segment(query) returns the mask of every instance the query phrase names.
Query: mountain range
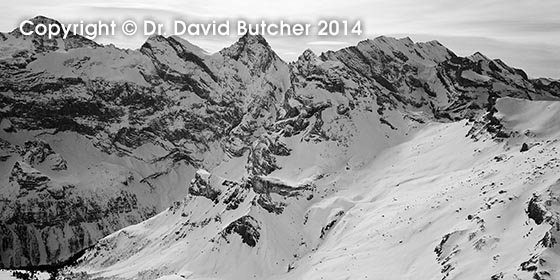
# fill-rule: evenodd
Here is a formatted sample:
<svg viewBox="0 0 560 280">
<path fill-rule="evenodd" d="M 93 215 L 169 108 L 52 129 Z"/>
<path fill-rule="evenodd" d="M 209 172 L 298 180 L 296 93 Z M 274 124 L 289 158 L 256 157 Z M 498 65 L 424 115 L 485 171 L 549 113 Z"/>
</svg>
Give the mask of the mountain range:
<svg viewBox="0 0 560 280">
<path fill-rule="evenodd" d="M 560 81 L 546 78 L 530 78 L 525 72 L 478 53 L 462 58 L 438 42 L 414 42 L 409 38 L 377 37 L 343 49 L 316 54 L 308 49 L 294 62 L 284 62 L 261 35 L 247 35 L 213 55 L 179 37 L 152 36 L 136 51 L 97 43 L 80 36 L 59 37 L 23 36 L 18 29 L 0 36 L 0 269 L 55 268 L 62 279 L 559 279 L 560 198 Z M 38 16 L 32 22 L 60 24 L 55 20 Z"/>
</svg>

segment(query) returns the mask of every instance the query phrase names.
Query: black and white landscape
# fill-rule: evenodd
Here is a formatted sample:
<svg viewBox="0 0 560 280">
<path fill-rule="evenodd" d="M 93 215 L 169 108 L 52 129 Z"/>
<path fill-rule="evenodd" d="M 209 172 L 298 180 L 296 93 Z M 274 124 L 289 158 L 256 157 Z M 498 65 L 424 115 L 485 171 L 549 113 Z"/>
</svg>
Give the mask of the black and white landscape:
<svg viewBox="0 0 560 280">
<path fill-rule="evenodd" d="M 138 50 L 122 49 L 74 35 L 66 39 L 23 35 L 18 30 L 0 34 L 0 264 L 0 278 L 12 275 L 11 269 L 55 269 L 60 279 L 560 279 L 560 101 L 560 81 L 544 78 L 532 79 L 523 71 L 480 53 L 461 58 L 437 41 L 414 42 L 408 38 L 377 37 L 343 49 L 316 54 L 307 50 L 295 62 L 284 62 L 262 36 L 242 36 L 236 43 L 212 55 L 179 37 L 151 36 Z M 32 21 L 54 23 L 52 19 L 37 16 Z"/>
</svg>

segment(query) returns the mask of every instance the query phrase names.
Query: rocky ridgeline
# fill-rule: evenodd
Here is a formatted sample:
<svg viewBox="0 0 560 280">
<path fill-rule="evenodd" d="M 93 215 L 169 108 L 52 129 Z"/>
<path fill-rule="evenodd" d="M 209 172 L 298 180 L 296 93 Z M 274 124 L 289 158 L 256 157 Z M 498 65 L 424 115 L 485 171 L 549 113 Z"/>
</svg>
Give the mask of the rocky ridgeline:
<svg viewBox="0 0 560 280">
<path fill-rule="evenodd" d="M 250 190 L 255 194 L 254 202 L 270 213 L 281 214 L 286 205 L 273 199 L 270 194 L 308 196 L 307 191 L 268 181 L 262 177 L 282 168 L 277 159 L 293 153 L 282 141 L 283 137 L 302 136 L 303 141 L 314 143 L 333 141 L 347 148 L 352 146 L 354 134 L 364 130 L 355 124 L 365 115 L 379 123 L 382 133 L 405 133 L 401 128 L 404 121 L 422 123 L 428 120 L 451 121 L 467 118 L 475 119 L 492 111 L 497 97 L 511 96 L 535 100 L 560 98 L 558 81 L 543 79 L 530 80 L 524 72 L 478 54 L 468 57 L 459 57 L 438 42 L 416 43 L 407 38 L 399 39 L 384 37 L 363 41 L 356 46 L 317 55 L 307 49 L 296 61 L 289 64 L 281 60 L 262 36 L 245 35 L 232 45 L 212 55 L 180 38 L 156 36 L 148 39 L 138 51 L 100 45 L 75 34 L 64 40 L 23 36 L 16 30 L 0 36 L 0 47 L 7 49 L 0 61 L 0 98 L 2 125 L 1 165 L 7 179 L 2 181 L 0 239 L 2 246 L 1 267 L 19 267 L 57 263 L 92 245 L 100 238 L 122 227 L 139 222 L 163 210 L 181 195 L 202 196 L 216 203 L 223 201 L 230 210 L 238 207 Z M 193 172 L 198 168 L 213 169 L 222 159 L 247 157 L 245 183 L 225 180 L 218 191 L 205 184 L 204 174 Z M 223 231 L 224 238 L 236 231 L 248 245 L 258 242 L 259 219 L 249 215 L 239 218 Z M 61 144 L 56 151 L 53 143 L 60 140 L 69 145 L 81 143 L 75 150 Z M 31 19 L 36 22 L 55 21 L 42 17 Z M 195 180 L 193 187 L 188 185 L 190 178 Z"/>
</svg>

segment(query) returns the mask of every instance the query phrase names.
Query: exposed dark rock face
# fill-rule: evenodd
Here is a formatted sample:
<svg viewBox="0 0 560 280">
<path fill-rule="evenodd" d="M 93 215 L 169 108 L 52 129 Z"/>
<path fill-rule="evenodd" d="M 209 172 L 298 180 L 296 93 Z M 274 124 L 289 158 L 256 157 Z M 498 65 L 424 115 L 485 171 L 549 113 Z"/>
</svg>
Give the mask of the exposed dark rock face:
<svg viewBox="0 0 560 280">
<path fill-rule="evenodd" d="M 269 135 L 262 135 L 259 139 L 255 140 L 250 148 L 249 153 L 248 160 L 246 168 L 251 175 L 267 175 L 280 168 L 276 163 L 275 156 L 286 156 L 290 154 L 289 149 L 281 142 L 279 142 L 278 137 L 273 138 Z"/>
<path fill-rule="evenodd" d="M 43 186 L 44 188 L 50 180 L 50 178 L 39 171 L 24 163 L 16 162 L 11 172 L 9 181 L 14 182 L 18 184 L 20 188 L 20 193 L 25 193 L 29 191 L 42 190 Z"/>
<path fill-rule="evenodd" d="M 538 196 L 534 195 L 529 202 L 527 210 L 527 214 L 530 219 L 534 220 L 534 222 L 538 225 L 539 225 L 544 222 L 546 213 L 547 213 L 546 210 L 541 208 L 540 204 L 541 198 Z"/>
<path fill-rule="evenodd" d="M 455 264 L 453 258 L 460 250 L 456 247 L 452 247 L 452 245 L 448 244 L 451 238 L 455 236 L 460 235 L 460 232 L 453 232 L 447 234 L 443 236 L 440 242 L 436 247 L 434 251 L 436 255 L 436 259 L 441 266 L 441 272 L 443 275 L 443 280 L 447 279 L 455 268 L 454 266 Z"/>
<path fill-rule="evenodd" d="M 521 148 L 520 151 L 521 152 L 525 152 L 529 150 L 530 148 L 528 144 L 527 143 L 523 143 Z"/>
<path fill-rule="evenodd" d="M 560 181 L 558 181 L 541 194 L 533 194 L 533 196 L 529 201 L 526 211 L 528 218 L 532 220 L 539 226 L 544 226 L 549 228 L 545 233 L 542 238 L 536 245 L 535 250 L 527 261 L 520 264 L 520 270 L 524 271 L 533 272 L 533 279 L 549 279 L 550 273 L 546 264 L 550 258 L 545 252 L 549 250 L 554 250 L 560 236 L 560 218 L 559 214 L 560 200 L 560 196 L 558 193 L 558 186 L 560 186 Z"/>
<path fill-rule="evenodd" d="M 255 202 L 269 213 L 280 215 L 287 206 L 285 202 L 275 200 L 271 195 L 275 194 L 285 198 L 290 197 L 299 197 L 314 192 L 314 186 L 310 185 L 294 186 L 290 186 L 278 180 L 261 176 L 253 176 L 248 179 L 247 183 L 247 187 L 251 189 L 258 194 Z"/>
<path fill-rule="evenodd" d="M 251 189 L 253 189 L 256 193 L 261 194 L 269 194 L 274 193 L 283 196 L 296 196 L 301 195 L 305 191 L 311 190 L 313 188 L 311 185 L 295 186 L 290 186 L 281 181 L 272 178 L 268 178 L 261 176 L 254 176 L 249 178 L 248 183 Z"/>
<path fill-rule="evenodd" d="M 23 149 L 21 152 L 21 154 L 23 161 L 32 166 L 43 163 L 48 160 L 50 164 L 52 170 L 67 170 L 67 163 L 64 159 L 60 154 L 55 153 L 49 144 L 43 140 L 37 139 L 39 140 L 29 141 L 25 142 Z"/>
<path fill-rule="evenodd" d="M 227 187 L 228 189 L 227 193 L 224 196 L 224 198 L 222 202 L 227 205 L 226 210 L 233 210 L 237 209 L 242 202 L 245 201 L 247 195 L 246 188 L 241 188 L 241 186 L 237 183 L 229 181 L 225 181 L 224 180 L 223 185 Z"/>
<path fill-rule="evenodd" d="M 339 211 L 341 212 L 336 213 L 332 220 L 321 229 L 321 234 L 319 238 L 322 239 L 327 235 L 330 230 L 334 227 L 341 217 L 345 214 L 344 211 Z"/>
<path fill-rule="evenodd" d="M 220 190 L 213 188 L 209 180 L 211 175 L 205 171 L 200 171 L 196 173 L 195 177 L 191 183 L 189 190 L 189 194 L 197 196 L 202 196 L 207 198 L 211 200 L 215 203 L 219 202 L 218 198 L 222 192 Z"/>
<path fill-rule="evenodd" d="M 0 205 L 2 222 L 0 226 L 2 250 L 2 261 L 5 267 L 11 267 L 28 266 L 32 264 L 43 264 L 45 260 L 40 257 L 46 255 L 49 260 L 63 261 L 72 257 L 74 253 L 78 252 L 91 245 L 98 239 L 132 222 L 145 219 L 155 214 L 155 209 L 147 209 L 138 205 L 136 196 L 125 191 L 114 193 L 112 197 L 97 196 L 93 193 L 79 193 L 72 185 L 50 186 L 46 183 L 26 179 L 24 184 L 19 183 L 21 187 L 19 199 L 11 203 L 2 202 Z M 48 241 L 54 236 L 64 236 L 64 242 L 58 242 Z M 42 179 L 48 180 L 48 177 L 38 177 Z"/>
<path fill-rule="evenodd" d="M 223 230 L 221 236 L 227 240 L 227 237 L 233 233 L 238 234 L 241 238 L 243 243 L 244 243 L 251 247 L 255 247 L 259 241 L 260 235 L 259 231 L 260 227 L 258 223 L 255 219 L 250 216 L 243 216 L 230 224 Z"/>
</svg>

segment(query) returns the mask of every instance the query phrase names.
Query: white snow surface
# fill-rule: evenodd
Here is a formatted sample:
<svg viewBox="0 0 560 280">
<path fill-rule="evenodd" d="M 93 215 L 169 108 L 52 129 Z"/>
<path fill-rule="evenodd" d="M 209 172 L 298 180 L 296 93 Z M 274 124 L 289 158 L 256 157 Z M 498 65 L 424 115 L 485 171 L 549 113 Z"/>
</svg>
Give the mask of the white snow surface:
<svg viewBox="0 0 560 280">
<path fill-rule="evenodd" d="M 498 141 L 487 135 L 476 141 L 466 136 L 474 124 L 467 121 L 448 123 L 430 123 L 412 130 L 410 135 L 395 135 L 390 144 L 375 137 L 375 125 L 359 127 L 346 150 L 329 141 L 312 145 L 296 137 L 283 139 L 292 149 L 292 154 L 279 162 L 283 168 L 267 176 L 295 187 L 311 183 L 315 186 L 312 198 L 271 195 L 272 199 L 287 204 L 282 214 L 269 213 L 250 201 L 257 195 L 253 189 L 244 190 L 246 197 L 235 210 L 227 209 L 225 201 L 215 203 L 204 197 L 189 195 L 180 203 L 144 222 L 123 229 L 101 240 L 72 270 L 110 279 L 383 279 L 491 279 L 532 279 L 536 272 L 554 279 L 560 279 L 560 261 L 558 247 L 542 246 L 544 236 L 559 237 L 558 218 L 559 171 L 560 103 L 502 98 L 497 103 L 498 115 L 508 130 L 516 132 L 513 137 Z M 224 229 L 234 221 L 247 215 L 253 217 L 259 228 L 260 237 L 254 247 L 247 246 L 237 234 L 222 235 Z M 243 176 L 237 166 L 244 159 L 232 159 L 207 172 L 198 172 L 217 186 L 226 179 L 237 181 Z M 549 197 L 547 221 L 539 224 L 527 214 L 528 204 L 534 194 Z M 523 263 L 536 259 L 534 271 L 522 270 Z M 519 151 L 524 142 L 532 147 L 526 152 Z M 400 123 L 401 128 L 410 124 Z"/>
</svg>

